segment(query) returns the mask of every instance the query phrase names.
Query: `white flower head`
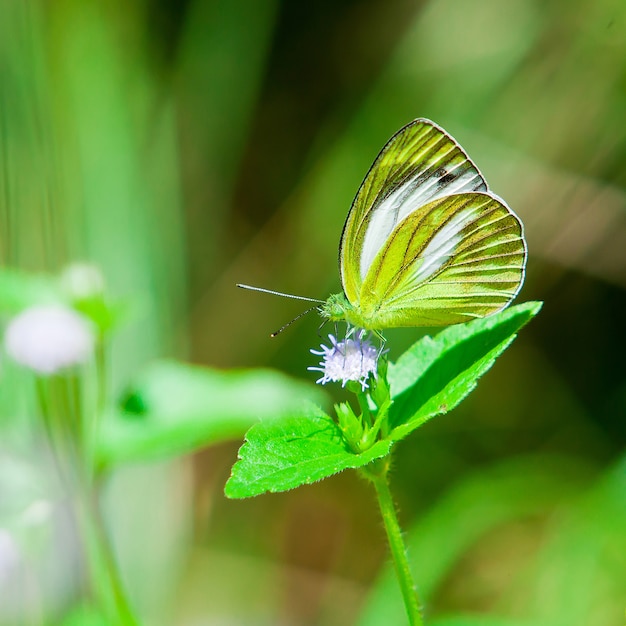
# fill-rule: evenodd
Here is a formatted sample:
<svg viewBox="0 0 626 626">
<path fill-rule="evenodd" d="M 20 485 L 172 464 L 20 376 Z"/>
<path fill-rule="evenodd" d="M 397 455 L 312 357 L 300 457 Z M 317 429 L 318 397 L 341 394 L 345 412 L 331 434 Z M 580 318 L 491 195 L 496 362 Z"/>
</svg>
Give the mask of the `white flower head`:
<svg viewBox="0 0 626 626">
<path fill-rule="evenodd" d="M 363 390 L 369 387 L 367 383 L 370 374 L 376 376 L 379 352 L 371 343 L 364 330 L 359 330 L 353 338 L 347 338 L 339 342 L 333 335 L 329 335 L 331 346 L 321 345 L 321 351 L 311 350 L 313 354 L 324 357 L 319 367 L 309 367 L 308 370 L 323 372 L 323 376 L 315 382 L 322 384 L 341 381 L 344 387 L 348 381 L 355 381 L 360 383 Z"/>
<path fill-rule="evenodd" d="M 17 362 L 41 374 L 53 374 L 65 368 L 86 362 L 93 352 L 95 341 L 94 331 L 89 320 L 69 307 L 58 304 L 35 306 L 25 310 L 10 321 L 5 334 L 5 350 Z"/>
<path fill-rule="evenodd" d="M 105 281 L 101 271 L 97 266 L 87 263 L 74 263 L 66 267 L 63 271 L 60 278 L 62 288 L 73 300 L 82 300 L 102 295 L 105 290 Z"/>
</svg>

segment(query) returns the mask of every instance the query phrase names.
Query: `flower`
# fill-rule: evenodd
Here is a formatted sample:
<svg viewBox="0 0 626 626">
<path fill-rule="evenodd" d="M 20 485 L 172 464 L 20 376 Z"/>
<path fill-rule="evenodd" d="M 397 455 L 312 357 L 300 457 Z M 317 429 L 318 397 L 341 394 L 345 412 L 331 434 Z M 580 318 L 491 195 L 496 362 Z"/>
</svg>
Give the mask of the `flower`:
<svg viewBox="0 0 626 626">
<path fill-rule="evenodd" d="M 73 300 L 78 301 L 103 296 L 105 289 L 105 281 L 101 271 L 97 266 L 87 263 L 75 263 L 66 267 L 62 273 L 60 278 L 61 286 L 65 293 Z"/>
<path fill-rule="evenodd" d="M 364 330 L 359 330 L 353 338 L 348 338 L 339 342 L 333 335 L 329 335 L 331 346 L 321 345 L 321 351 L 311 350 L 313 354 L 324 357 L 319 367 L 309 367 L 308 370 L 322 372 L 323 376 L 315 382 L 322 384 L 341 381 L 344 387 L 348 381 L 358 381 L 364 391 L 368 386 L 367 381 L 371 373 L 376 376 L 379 352 L 371 343 Z"/>
<path fill-rule="evenodd" d="M 5 334 L 5 350 L 17 362 L 41 374 L 52 374 L 64 368 L 83 363 L 88 360 L 93 352 L 95 337 L 91 324 L 86 318 L 70 308 L 57 304 L 49 305 L 35 306 L 25 310 L 10 321 Z"/>
</svg>

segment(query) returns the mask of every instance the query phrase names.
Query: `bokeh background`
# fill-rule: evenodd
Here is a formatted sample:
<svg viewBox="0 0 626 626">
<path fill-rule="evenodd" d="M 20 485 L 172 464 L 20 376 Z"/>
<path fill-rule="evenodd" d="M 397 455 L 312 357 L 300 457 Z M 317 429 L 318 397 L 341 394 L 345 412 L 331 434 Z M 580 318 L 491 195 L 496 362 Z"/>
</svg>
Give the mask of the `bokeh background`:
<svg viewBox="0 0 626 626">
<path fill-rule="evenodd" d="M 112 294 L 135 302 L 135 312 L 114 343 L 114 396 L 122 398 L 129 381 L 153 358 L 167 356 L 219 368 L 273 367 L 311 382 L 319 319 L 308 315 L 272 341 L 268 335 L 304 309 L 300 303 L 235 289 L 236 281 L 321 299 L 339 290 L 337 243 L 351 200 L 378 150 L 395 131 L 415 117 L 430 117 L 452 133 L 525 223 L 529 250 L 528 277 L 518 300 L 543 299 L 544 308 L 461 407 L 422 428 L 397 448 L 393 484 L 430 617 L 458 616 L 454 624 L 551 624 L 601 626 L 623 623 L 626 597 L 626 424 L 626 4 L 621 0 L 319 0 L 313 3 L 284 0 L 0 1 L 0 263 L 29 272 L 58 272 L 69 263 L 86 260 L 101 267 Z M 384 536 L 369 486 L 350 473 L 293 492 L 241 501 L 227 501 L 222 492 L 241 439 L 207 448 L 181 459 L 131 465 L 115 474 L 107 489 L 107 511 L 129 593 L 147 625 L 402 625 L 403 611 L 389 586 Z M 392 360 L 422 334 L 406 328 L 387 334 Z M 59 590 L 68 605 L 76 592 L 71 583 Z M 57 575 L 68 569 L 61 558 Z"/>
</svg>

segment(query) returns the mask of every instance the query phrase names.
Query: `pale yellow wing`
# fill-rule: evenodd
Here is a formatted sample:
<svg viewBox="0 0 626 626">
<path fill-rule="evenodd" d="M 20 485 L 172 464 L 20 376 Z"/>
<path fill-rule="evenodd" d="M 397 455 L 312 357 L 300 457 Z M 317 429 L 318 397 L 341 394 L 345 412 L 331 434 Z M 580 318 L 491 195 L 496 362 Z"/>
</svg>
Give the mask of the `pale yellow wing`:
<svg viewBox="0 0 626 626">
<path fill-rule="evenodd" d="M 400 222 L 435 199 L 457 193 L 487 190 L 487 184 L 478 169 L 455 140 L 441 128 L 430 120 L 417 119 L 399 130 L 386 144 L 374 162 L 359 189 L 345 223 L 341 241 L 340 256 L 340 268 L 343 287 L 347 298 L 353 305 L 358 300 L 362 283 L 373 262 L 391 234 Z"/>
<path fill-rule="evenodd" d="M 501 198 L 487 192 L 471 192 L 438 198 L 412 213 L 397 225 L 370 266 L 360 289 L 356 303 L 364 327 L 371 329 L 404 326 L 429 326 L 455 324 L 496 312 L 508 305 L 518 292 L 523 282 L 526 258 L 526 246 L 521 222 Z"/>
</svg>

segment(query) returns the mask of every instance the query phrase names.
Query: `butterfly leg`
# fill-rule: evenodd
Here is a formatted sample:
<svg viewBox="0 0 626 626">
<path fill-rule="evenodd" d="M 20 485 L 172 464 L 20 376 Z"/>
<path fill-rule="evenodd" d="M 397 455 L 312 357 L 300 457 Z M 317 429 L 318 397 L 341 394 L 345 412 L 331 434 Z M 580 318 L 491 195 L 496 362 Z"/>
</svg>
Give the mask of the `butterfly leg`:
<svg viewBox="0 0 626 626">
<path fill-rule="evenodd" d="M 384 336 L 381 331 L 377 330 L 372 330 L 371 332 L 377 337 L 380 342 L 380 345 L 377 357 L 377 359 L 379 359 L 381 355 L 382 355 L 386 344 L 386 340 Z"/>
<path fill-rule="evenodd" d="M 329 320 L 327 319 L 323 319 L 322 323 L 320 325 L 317 330 L 318 337 L 321 339 L 322 336 L 321 331 Z"/>
<path fill-rule="evenodd" d="M 345 335 L 345 339 L 348 339 L 354 335 L 355 335 L 356 331 L 359 330 L 357 327 L 353 326 L 349 323 L 347 323 L 347 326 Z"/>
</svg>

